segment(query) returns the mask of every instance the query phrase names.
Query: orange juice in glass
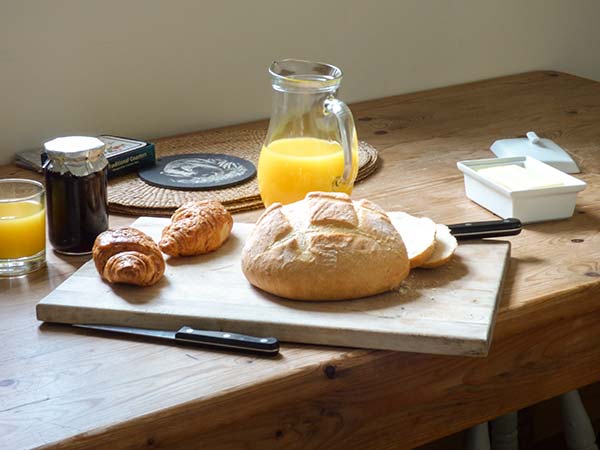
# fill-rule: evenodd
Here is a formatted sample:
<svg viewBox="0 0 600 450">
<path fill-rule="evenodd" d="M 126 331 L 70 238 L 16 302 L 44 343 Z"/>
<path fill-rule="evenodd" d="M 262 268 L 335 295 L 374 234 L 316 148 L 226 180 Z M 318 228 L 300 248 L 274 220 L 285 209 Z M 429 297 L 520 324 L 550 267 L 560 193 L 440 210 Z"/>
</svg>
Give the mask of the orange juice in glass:
<svg viewBox="0 0 600 450">
<path fill-rule="evenodd" d="M 273 107 L 268 133 L 259 158 L 258 169 L 258 185 L 263 203 L 267 206 L 275 202 L 290 203 L 304 198 L 307 193 L 313 191 L 336 191 L 350 194 L 358 171 L 358 143 L 352 115 L 346 104 L 335 97 L 342 78 L 341 70 L 331 65 L 298 60 L 284 60 L 274 62 L 269 69 L 274 93 Z"/>
<path fill-rule="evenodd" d="M 45 193 L 43 185 L 37 181 L 20 179 L 1 179 L 0 184 L 0 276 L 19 276 L 37 270 L 45 265 Z"/>
</svg>

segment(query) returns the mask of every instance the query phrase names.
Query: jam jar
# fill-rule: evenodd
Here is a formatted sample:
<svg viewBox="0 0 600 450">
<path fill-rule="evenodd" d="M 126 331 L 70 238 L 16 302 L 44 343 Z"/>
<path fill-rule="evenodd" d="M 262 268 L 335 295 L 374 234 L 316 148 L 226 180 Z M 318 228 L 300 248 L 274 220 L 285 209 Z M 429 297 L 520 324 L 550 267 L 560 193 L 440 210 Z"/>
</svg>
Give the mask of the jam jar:
<svg viewBox="0 0 600 450">
<path fill-rule="evenodd" d="M 97 138 L 80 136 L 59 137 L 44 144 L 47 159 L 44 165 L 46 188 L 48 228 L 50 242 L 57 252 L 69 255 L 79 255 L 91 253 L 96 236 L 108 228 L 107 176 L 108 162 L 104 153 L 105 144 Z"/>
</svg>

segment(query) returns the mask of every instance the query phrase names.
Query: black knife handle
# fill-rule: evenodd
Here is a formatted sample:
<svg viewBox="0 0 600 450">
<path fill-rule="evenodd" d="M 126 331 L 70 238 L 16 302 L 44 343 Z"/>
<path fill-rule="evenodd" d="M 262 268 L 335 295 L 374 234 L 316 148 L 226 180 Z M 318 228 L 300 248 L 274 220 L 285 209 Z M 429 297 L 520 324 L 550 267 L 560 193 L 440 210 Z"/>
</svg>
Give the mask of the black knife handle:
<svg viewBox="0 0 600 450">
<path fill-rule="evenodd" d="M 273 337 L 258 337 L 226 332 L 197 330 L 190 327 L 184 326 L 175 333 L 175 340 L 198 343 L 213 347 L 236 349 L 254 352 L 273 354 L 279 353 L 279 343 L 277 339 Z"/>
<path fill-rule="evenodd" d="M 518 235 L 522 229 L 522 225 L 519 219 L 511 218 L 501 220 L 463 223 L 448 225 L 448 227 L 453 235 L 459 240 L 506 236 Z"/>
</svg>

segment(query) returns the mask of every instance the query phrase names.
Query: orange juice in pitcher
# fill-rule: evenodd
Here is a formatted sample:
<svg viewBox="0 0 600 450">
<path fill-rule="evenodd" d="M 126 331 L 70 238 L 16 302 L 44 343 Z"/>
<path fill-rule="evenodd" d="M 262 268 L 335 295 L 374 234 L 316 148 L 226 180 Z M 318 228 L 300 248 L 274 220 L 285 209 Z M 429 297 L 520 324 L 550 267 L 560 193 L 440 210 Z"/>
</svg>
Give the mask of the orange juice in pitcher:
<svg viewBox="0 0 600 450">
<path fill-rule="evenodd" d="M 342 146 L 338 142 L 308 137 L 278 139 L 262 149 L 258 167 L 259 177 L 259 187 L 263 201 L 267 205 L 276 201 L 286 204 L 302 199 L 309 191 L 330 191 L 334 190 L 351 194 L 352 185 L 342 183 L 336 186 L 336 182 L 342 176 L 344 168 L 344 154 Z M 357 152 L 353 151 L 354 167 L 358 165 L 356 159 Z"/>
<path fill-rule="evenodd" d="M 336 191 L 350 194 L 358 171 L 358 145 L 353 119 L 349 108 L 335 97 L 342 77 L 341 70 L 331 65 L 297 60 L 283 60 L 274 62 L 269 70 L 274 91 L 273 110 L 269 125 L 269 130 L 259 158 L 258 170 L 258 185 L 263 203 L 267 206 L 275 202 L 290 203 L 304 198 L 307 193 L 313 191 Z"/>
</svg>

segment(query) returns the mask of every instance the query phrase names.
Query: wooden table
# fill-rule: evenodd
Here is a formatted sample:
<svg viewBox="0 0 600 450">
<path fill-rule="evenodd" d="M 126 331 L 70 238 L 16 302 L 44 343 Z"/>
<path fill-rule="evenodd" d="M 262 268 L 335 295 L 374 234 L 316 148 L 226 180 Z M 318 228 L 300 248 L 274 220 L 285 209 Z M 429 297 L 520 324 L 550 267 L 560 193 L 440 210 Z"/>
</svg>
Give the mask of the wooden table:
<svg viewBox="0 0 600 450">
<path fill-rule="evenodd" d="M 277 360 L 150 343 L 141 340 L 111 338 L 66 326 L 41 324 L 35 318 L 35 304 L 73 272 L 86 259 L 59 257 L 50 251 L 48 268 L 22 279 L 0 280 L 0 448 L 13 449 L 36 447 L 66 448 L 287 449 L 392 449 L 410 448 L 600 379 L 600 83 L 557 72 L 536 72 L 361 103 L 352 106 L 360 137 L 376 146 L 382 158 L 381 170 L 355 187 L 354 198 L 367 197 L 388 209 L 401 209 L 445 223 L 490 219 L 494 216 L 465 198 L 461 173 L 454 167 L 457 160 L 491 157 L 489 146 L 497 138 L 519 136 L 532 129 L 566 147 L 580 164 L 587 189 L 578 196 L 576 212 L 571 219 L 526 226 L 521 235 L 511 238 L 512 256 L 490 354 L 487 358 L 450 357 L 285 344 Z M 0 176 L 31 176 L 28 172 L 9 166 L 0 168 Z M 134 218 L 111 216 L 111 226 L 128 225 Z M 235 215 L 237 221 L 254 221 L 260 211 Z M 264 121 L 243 126 L 265 127 Z"/>
</svg>

